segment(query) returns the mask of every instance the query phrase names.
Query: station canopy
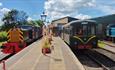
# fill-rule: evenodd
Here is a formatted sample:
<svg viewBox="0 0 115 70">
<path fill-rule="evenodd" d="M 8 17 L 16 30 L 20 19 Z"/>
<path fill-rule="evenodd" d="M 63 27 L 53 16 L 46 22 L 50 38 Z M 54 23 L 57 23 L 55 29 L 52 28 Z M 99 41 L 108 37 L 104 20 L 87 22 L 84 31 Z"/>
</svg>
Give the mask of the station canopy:
<svg viewBox="0 0 115 70">
<path fill-rule="evenodd" d="M 115 14 L 111 14 L 113 15 L 104 16 L 95 18 L 91 18 L 90 20 L 94 20 L 98 23 L 104 23 L 102 24 L 107 23 L 105 24 L 115 23 Z"/>
</svg>

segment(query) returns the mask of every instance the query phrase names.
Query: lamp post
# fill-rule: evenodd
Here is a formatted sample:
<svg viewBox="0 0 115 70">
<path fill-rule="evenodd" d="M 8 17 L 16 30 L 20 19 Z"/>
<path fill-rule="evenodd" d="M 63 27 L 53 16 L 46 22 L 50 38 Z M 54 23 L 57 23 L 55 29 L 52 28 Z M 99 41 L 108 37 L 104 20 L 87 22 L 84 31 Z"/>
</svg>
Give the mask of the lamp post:
<svg viewBox="0 0 115 70">
<path fill-rule="evenodd" d="M 45 25 L 43 27 L 43 36 L 47 35 L 47 31 L 46 22 L 46 18 L 47 16 L 44 11 L 41 15 L 41 20 Z"/>
<path fill-rule="evenodd" d="M 41 15 L 41 19 L 44 24 L 46 21 L 47 14 L 46 16 L 45 12 L 44 11 Z"/>
</svg>

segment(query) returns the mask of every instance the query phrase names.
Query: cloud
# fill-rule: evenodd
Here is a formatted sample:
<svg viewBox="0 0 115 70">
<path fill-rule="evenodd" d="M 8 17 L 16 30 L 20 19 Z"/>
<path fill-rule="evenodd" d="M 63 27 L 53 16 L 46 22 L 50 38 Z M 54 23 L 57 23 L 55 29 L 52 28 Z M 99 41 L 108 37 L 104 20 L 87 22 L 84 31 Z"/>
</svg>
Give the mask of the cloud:
<svg viewBox="0 0 115 70">
<path fill-rule="evenodd" d="M 111 14 L 115 14 L 115 0 L 109 0 L 111 1 L 107 0 L 96 0 L 95 5 L 94 9 L 95 8 L 97 10 L 98 10 L 107 15 Z"/>
<path fill-rule="evenodd" d="M 1 10 L 0 8 L 0 12 L 4 14 L 9 12 L 11 10 L 7 8 L 2 8 Z"/>
<path fill-rule="evenodd" d="M 0 20 L 0 25 L 1 27 L 4 23 L 3 24 L 2 20 Z"/>
<path fill-rule="evenodd" d="M 115 7 L 108 5 L 100 5 L 96 8 L 98 9 L 104 13 L 107 14 L 115 14 Z"/>
<path fill-rule="evenodd" d="M 82 20 L 85 19 L 90 19 L 91 17 L 92 16 L 81 14 L 80 14 L 75 17 Z"/>
<path fill-rule="evenodd" d="M 28 16 L 27 21 L 32 21 L 33 20 L 30 16 L 29 18 Z"/>
<path fill-rule="evenodd" d="M 45 2 L 44 7 L 44 8 L 48 15 L 52 20 L 55 19 L 60 18 L 66 16 L 77 17 L 81 19 L 85 19 L 89 18 L 94 17 L 105 15 L 115 14 L 115 1 L 113 0 L 107 1 L 109 0 L 65 0 L 67 1 L 61 0 L 49 0 Z"/>
<path fill-rule="evenodd" d="M 79 9 L 80 10 L 82 8 L 91 7 L 95 7 L 95 0 L 65 0 L 67 1 L 61 0 L 50 0 L 45 2 L 45 6 L 44 7 L 49 17 L 50 15 L 51 19 L 55 19 L 65 16 L 70 16 L 75 17 L 77 13 L 77 15 L 82 15 L 78 13 L 80 13 Z"/>
<path fill-rule="evenodd" d="M 0 7 L 1 6 L 4 4 L 0 3 Z"/>
<path fill-rule="evenodd" d="M 7 8 L 1 8 L 0 11 L 0 26 L 4 23 L 2 22 L 1 18 L 2 20 L 3 14 L 9 13 L 7 12 L 11 10 Z M 1 3 L 0 2 L 0 4 L 1 4 Z"/>
</svg>

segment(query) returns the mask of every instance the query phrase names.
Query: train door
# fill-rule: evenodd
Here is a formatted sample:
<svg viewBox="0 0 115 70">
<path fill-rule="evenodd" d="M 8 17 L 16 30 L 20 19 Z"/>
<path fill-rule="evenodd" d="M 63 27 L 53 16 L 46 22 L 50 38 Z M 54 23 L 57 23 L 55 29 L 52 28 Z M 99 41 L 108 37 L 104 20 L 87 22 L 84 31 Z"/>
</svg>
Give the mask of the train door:
<svg viewBox="0 0 115 70">
<path fill-rule="evenodd" d="M 29 38 L 32 39 L 33 39 L 33 33 L 32 35 L 33 32 L 31 28 L 28 33 L 29 34 Z"/>
</svg>

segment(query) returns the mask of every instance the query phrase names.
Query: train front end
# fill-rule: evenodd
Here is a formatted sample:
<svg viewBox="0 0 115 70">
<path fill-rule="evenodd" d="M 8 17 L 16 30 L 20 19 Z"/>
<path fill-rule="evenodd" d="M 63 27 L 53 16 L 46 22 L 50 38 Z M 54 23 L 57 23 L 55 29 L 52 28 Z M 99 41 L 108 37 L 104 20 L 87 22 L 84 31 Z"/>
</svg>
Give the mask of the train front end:
<svg viewBox="0 0 115 70">
<path fill-rule="evenodd" d="M 96 34 L 96 27 L 97 29 L 96 25 L 97 25 L 94 21 L 90 20 L 86 20 L 88 21 L 81 21 L 71 24 L 72 28 L 72 32 L 71 30 L 72 36 L 70 38 L 71 42 L 70 40 L 72 47 L 74 47 L 74 49 L 85 49 L 96 48 L 98 43 L 98 40 Z"/>
<path fill-rule="evenodd" d="M 97 46 L 97 38 L 94 34 L 94 36 L 84 37 L 75 36 L 71 37 L 72 45 L 74 48 L 79 49 L 85 49 L 96 48 Z"/>
</svg>

